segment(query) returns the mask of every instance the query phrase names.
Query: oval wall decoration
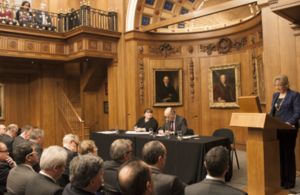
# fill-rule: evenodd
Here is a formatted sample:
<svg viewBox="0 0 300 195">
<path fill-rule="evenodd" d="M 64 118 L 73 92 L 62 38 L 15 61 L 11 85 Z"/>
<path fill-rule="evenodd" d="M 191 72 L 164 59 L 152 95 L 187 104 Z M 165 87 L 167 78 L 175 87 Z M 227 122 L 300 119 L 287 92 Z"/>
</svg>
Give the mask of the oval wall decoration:
<svg viewBox="0 0 300 195">
<path fill-rule="evenodd" d="M 17 44 L 16 43 L 15 41 L 12 41 L 10 44 L 11 47 L 14 48 L 15 48 Z"/>
<path fill-rule="evenodd" d="M 62 53 L 64 51 L 63 46 L 58 46 L 58 52 Z"/>
<path fill-rule="evenodd" d="M 92 41 L 90 44 L 93 49 L 96 49 L 97 45 L 97 42 L 96 41 Z"/>
<path fill-rule="evenodd" d="M 81 49 L 82 47 L 82 42 L 80 42 L 82 41 L 78 42 L 78 49 Z"/>
<path fill-rule="evenodd" d="M 43 48 L 44 51 L 48 51 L 49 49 L 48 45 L 44 45 Z"/>
<path fill-rule="evenodd" d="M 28 49 L 33 49 L 33 44 L 32 43 L 28 43 L 27 46 Z"/>
</svg>

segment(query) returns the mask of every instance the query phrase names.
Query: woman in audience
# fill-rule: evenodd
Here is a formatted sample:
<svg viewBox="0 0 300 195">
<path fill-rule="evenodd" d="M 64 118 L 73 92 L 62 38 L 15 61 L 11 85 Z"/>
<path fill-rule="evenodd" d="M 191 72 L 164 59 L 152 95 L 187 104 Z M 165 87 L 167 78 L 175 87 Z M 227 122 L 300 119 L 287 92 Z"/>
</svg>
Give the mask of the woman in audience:
<svg viewBox="0 0 300 195">
<path fill-rule="evenodd" d="M 146 108 L 144 112 L 144 117 L 140 118 L 137 122 L 134 127 L 134 130 L 139 132 L 140 131 L 149 131 L 149 128 L 152 128 L 154 132 L 156 131 L 158 127 L 158 123 L 157 123 L 156 119 L 153 118 L 153 113 L 152 109 L 148 108 Z"/>
<path fill-rule="evenodd" d="M 86 140 L 82 141 L 79 145 L 79 154 L 83 155 L 86 154 L 92 154 L 96 156 L 98 156 L 98 149 L 93 140 Z"/>
<path fill-rule="evenodd" d="M 17 21 L 19 21 L 20 26 L 29 26 L 30 23 L 32 18 L 32 14 L 29 10 L 30 6 L 30 3 L 27 1 L 23 1 L 22 3 L 22 7 L 17 11 L 16 16 Z"/>
<path fill-rule="evenodd" d="M 1 5 L 2 7 L 2 12 L 0 12 L 0 16 L 1 16 L 0 22 L 3 23 L 5 22 L 6 24 L 10 24 L 9 23 L 12 19 L 12 13 L 8 8 L 8 2 L 5 0 L 3 0 Z"/>
<path fill-rule="evenodd" d="M 294 151 L 295 147 L 299 124 L 298 121 L 300 117 L 300 95 L 298 92 L 290 90 L 290 86 L 287 75 L 278 75 L 273 80 L 275 87 L 278 92 L 273 94 L 272 107 L 270 115 L 290 125 L 294 125 L 294 129 L 277 129 L 277 138 L 279 139 L 280 151 L 280 161 L 281 181 L 281 185 L 286 189 L 294 188 L 295 184 L 296 172 L 295 155 Z"/>
</svg>

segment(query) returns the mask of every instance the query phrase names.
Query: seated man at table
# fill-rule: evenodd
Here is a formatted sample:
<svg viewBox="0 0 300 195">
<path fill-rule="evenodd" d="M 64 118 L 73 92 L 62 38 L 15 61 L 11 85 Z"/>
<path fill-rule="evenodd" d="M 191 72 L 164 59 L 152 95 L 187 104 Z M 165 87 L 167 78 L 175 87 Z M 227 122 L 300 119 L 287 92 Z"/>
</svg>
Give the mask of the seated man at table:
<svg viewBox="0 0 300 195">
<path fill-rule="evenodd" d="M 163 174 L 163 172 L 162 171 L 165 165 L 166 158 L 167 152 L 165 147 L 161 142 L 157 141 L 153 141 L 146 143 L 143 148 L 142 151 L 143 160 L 149 165 L 152 172 L 152 175 L 154 183 L 154 195 L 161 195 L 159 194 L 168 195 L 183 195 L 186 184 L 180 181 L 181 180 L 177 177 L 172 175 Z"/>
<path fill-rule="evenodd" d="M 164 130 L 166 129 L 166 125 L 169 125 L 169 129 L 173 134 L 178 131 L 180 130 L 182 131 L 182 135 L 186 134 L 187 130 L 186 118 L 185 120 L 185 118 L 175 114 L 175 112 L 171 107 L 167 107 L 164 112 L 164 116 L 166 117 L 166 120 L 163 126 L 158 129 L 160 130 Z"/>
<path fill-rule="evenodd" d="M 112 160 L 104 162 L 104 168 L 103 166 L 104 177 L 103 175 L 105 189 L 106 189 L 113 192 L 119 192 L 119 190 L 117 184 L 117 174 L 119 167 L 131 157 L 132 149 L 131 145 L 132 143 L 130 140 L 126 139 L 118 139 L 113 142 L 110 147 L 110 156 Z"/>
<path fill-rule="evenodd" d="M 188 186 L 185 189 L 185 195 L 211 194 L 218 195 L 226 195 L 230 194 L 239 195 L 247 195 L 247 193 L 241 190 L 237 189 L 234 188 L 225 184 L 225 175 L 227 171 L 228 173 L 229 167 L 229 154 L 227 148 L 226 148 L 222 146 L 218 146 L 213 148 L 206 154 L 204 164 L 206 168 L 208 174 L 205 179 L 201 182 Z"/>
<path fill-rule="evenodd" d="M 118 185 L 122 194 L 123 195 L 153 195 L 153 179 L 151 175 L 151 170 L 146 163 L 135 157 L 134 157 L 129 160 L 123 164 L 118 172 L 117 179 Z"/>
</svg>

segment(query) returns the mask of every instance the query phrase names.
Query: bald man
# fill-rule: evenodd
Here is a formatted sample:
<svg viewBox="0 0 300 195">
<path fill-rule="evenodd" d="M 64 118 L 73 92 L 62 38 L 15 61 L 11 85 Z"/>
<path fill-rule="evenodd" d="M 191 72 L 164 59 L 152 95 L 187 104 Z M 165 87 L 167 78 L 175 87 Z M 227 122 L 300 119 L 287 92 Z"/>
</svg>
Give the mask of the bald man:
<svg viewBox="0 0 300 195">
<path fill-rule="evenodd" d="M 163 126 L 158 129 L 161 130 L 165 130 L 167 126 L 169 126 L 169 130 L 174 134 L 178 131 L 181 130 L 183 135 L 186 134 L 187 130 L 187 125 L 186 120 L 185 118 L 178 115 L 176 115 L 175 110 L 174 111 L 171 107 L 167 107 L 164 112 L 164 116 L 166 117 L 166 120 Z"/>
</svg>

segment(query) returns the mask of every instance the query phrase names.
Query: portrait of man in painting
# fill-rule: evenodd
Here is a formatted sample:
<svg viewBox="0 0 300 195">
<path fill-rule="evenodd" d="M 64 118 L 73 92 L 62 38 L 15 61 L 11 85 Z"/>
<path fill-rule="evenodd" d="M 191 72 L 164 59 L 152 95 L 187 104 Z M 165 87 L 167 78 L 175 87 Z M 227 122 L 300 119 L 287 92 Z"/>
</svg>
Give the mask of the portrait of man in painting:
<svg viewBox="0 0 300 195">
<path fill-rule="evenodd" d="M 160 103 L 173 102 L 179 102 L 179 84 L 178 71 L 156 71 L 156 86 L 156 101 L 157 103 L 162 102 Z"/>
<path fill-rule="evenodd" d="M 216 102 L 220 102 L 224 103 L 229 102 L 236 102 L 236 97 L 235 88 L 236 90 L 235 82 L 236 84 L 235 77 L 235 70 L 234 68 L 230 69 L 232 68 L 229 69 L 215 70 L 212 71 L 213 79 L 213 101 Z"/>
</svg>

